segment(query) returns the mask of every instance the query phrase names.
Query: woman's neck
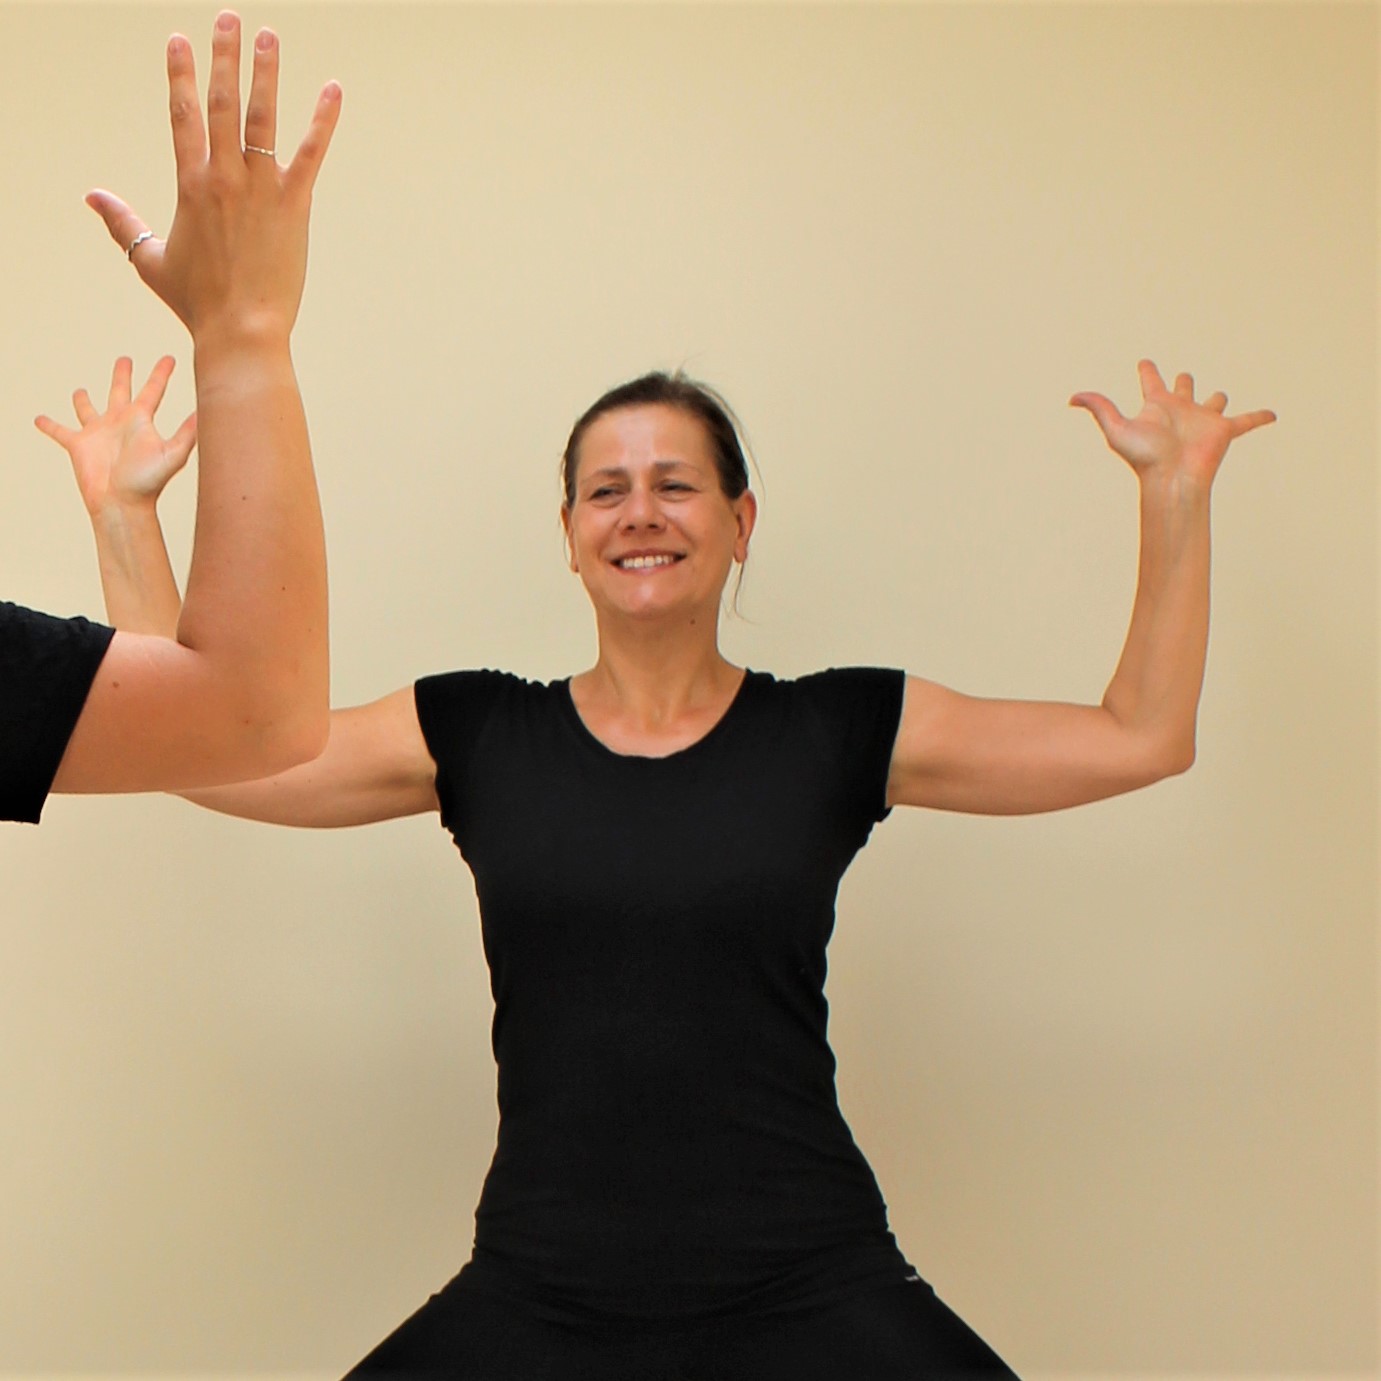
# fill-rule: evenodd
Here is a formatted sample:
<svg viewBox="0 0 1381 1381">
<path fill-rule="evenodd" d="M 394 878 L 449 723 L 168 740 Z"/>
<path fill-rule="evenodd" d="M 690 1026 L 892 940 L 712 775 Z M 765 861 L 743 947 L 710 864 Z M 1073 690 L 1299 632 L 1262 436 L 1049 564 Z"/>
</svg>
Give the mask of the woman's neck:
<svg viewBox="0 0 1381 1381">
<path fill-rule="evenodd" d="M 656 734 L 665 732 L 677 737 L 707 717 L 718 719 L 736 693 L 744 673 L 721 655 L 712 627 L 709 638 L 659 635 L 652 629 L 614 634 L 601 628 L 599 658 L 592 668 L 571 678 L 571 693 L 587 723 L 597 720 L 606 725 L 615 721 L 634 733 Z"/>
</svg>

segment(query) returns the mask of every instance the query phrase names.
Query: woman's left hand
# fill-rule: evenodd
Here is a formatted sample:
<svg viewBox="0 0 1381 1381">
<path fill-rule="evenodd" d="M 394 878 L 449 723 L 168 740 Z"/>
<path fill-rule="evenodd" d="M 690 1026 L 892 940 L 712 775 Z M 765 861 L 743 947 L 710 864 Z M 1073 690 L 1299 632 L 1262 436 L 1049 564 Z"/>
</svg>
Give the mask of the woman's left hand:
<svg viewBox="0 0 1381 1381">
<path fill-rule="evenodd" d="M 1083 407 L 1093 415 L 1111 448 L 1129 463 L 1141 479 L 1160 474 L 1210 486 L 1230 443 L 1241 435 L 1277 420 L 1274 412 L 1262 409 L 1233 416 L 1226 416 L 1227 395 L 1216 391 L 1200 402 L 1195 402 L 1193 378 L 1187 372 L 1177 375 L 1173 389 L 1168 389 L 1156 365 L 1145 359 L 1138 366 L 1143 398 L 1141 412 L 1127 419 L 1105 395 L 1089 392 L 1076 393 L 1070 400 L 1071 406 Z"/>
</svg>

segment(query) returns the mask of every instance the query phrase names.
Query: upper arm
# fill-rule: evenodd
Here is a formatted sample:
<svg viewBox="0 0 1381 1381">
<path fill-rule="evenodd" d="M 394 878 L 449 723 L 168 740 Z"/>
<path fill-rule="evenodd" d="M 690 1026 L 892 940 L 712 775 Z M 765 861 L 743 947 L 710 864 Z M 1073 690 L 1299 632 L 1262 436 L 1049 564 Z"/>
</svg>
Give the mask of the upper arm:
<svg viewBox="0 0 1381 1381">
<path fill-rule="evenodd" d="M 1158 746 L 1129 731 L 1104 706 L 975 698 L 913 676 L 907 678 L 899 729 L 889 771 L 888 803 L 988 814 L 1038 813 L 1081 804 L 1145 786 L 1175 770 Z"/>
<path fill-rule="evenodd" d="M 408 686 L 369 704 L 331 712 L 328 745 L 317 759 L 272 777 L 234 786 L 185 793 L 190 800 L 221 812 L 272 823 L 325 828 L 366 824 L 440 809 L 435 790 L 436 767 L 420 728 L 412 686 Z"/>
<path fill-rule="evenodd" d="M 53 792 L 128 792 L 164 790 L 234 781 L 278 771 L 309 758 L 322 744 L 314 729 L 304 737 L 301 720 L 264 718 L 261 704 L 245 701 L 208 658 L 169 638 L 116 632 L 99 665 L 53 781 Z"/>
</svg>

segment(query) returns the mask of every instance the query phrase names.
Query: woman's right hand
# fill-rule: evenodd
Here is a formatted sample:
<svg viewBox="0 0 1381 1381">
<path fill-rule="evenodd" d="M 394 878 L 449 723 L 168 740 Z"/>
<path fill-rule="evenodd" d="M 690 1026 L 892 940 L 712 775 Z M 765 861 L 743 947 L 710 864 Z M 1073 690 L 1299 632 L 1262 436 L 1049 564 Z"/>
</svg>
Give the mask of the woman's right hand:
<svg viewBox="0 0 1381 1381">
<path fill-rule="evenodd" d="M 173 224 L 165 241 L 151 235 L 145 222 L 123 201 L 108 191 L 95 190 L 86 197 L 147 284 L 180 317 L 198 342 L 223 335 L 286 339 L 295 321 L 305 278 L 308 222 L 312 189 L 339 116 L 341 91 L 334 81 L 323 87 L 306 134 L 289 164 L 280 167 L 275 154 L 279 47 L 274 33 L 262 29 L 255 40 L 252 82 L 241 141 L 239 82 L 240 26 L 238 16 L 226 10 L 216 18 L 205 122 L 197 92 L 192 50 L 187 38 L 174 34 L 167 47 L 167 67 L 178 195 Z"/>
<path fill-rule="evenodd" d="M 99 414 L 85 389 L 77 389 L 72 398 L 80 430 L 65 426 L 45 415 L 34 419 L 37 428 L 67 450 L 82 500 L 93 519 L 109 509 L 153 508 L 167 483 L 185 464 L 196 442 L 196 414 L 189 415 L 171 436 L 165 439 L 158 430 L 153 417 L 162 401 L 175 362 L 168 356 L 158 361 L 140 392 L 132 397 L 132 362 L 127 356 L 116 360 L 105 412 Z"/>
</svg>

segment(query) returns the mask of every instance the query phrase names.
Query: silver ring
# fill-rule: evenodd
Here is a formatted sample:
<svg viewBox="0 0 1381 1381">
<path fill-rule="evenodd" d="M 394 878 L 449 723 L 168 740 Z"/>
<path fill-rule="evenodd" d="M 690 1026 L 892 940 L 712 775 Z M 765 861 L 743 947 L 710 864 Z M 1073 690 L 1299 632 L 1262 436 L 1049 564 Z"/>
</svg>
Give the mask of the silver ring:
<svg viewBox="0 0 1381 1381">
<path fill-rule="evenodd" d="M 245 144 L 244 149 L 245 153 L 254 153 L 264 155 L 272 158 L 276 158 L 276 154 L 274 149 Z"/>
<path fill-rule="evenodd" d="M 137 247 L 146 241 L 154 237 L 154 232 L 146 229 L 136 236 L 127 249 L 127 258 L 132 261 L 133 253 Z"/>
</svg>

